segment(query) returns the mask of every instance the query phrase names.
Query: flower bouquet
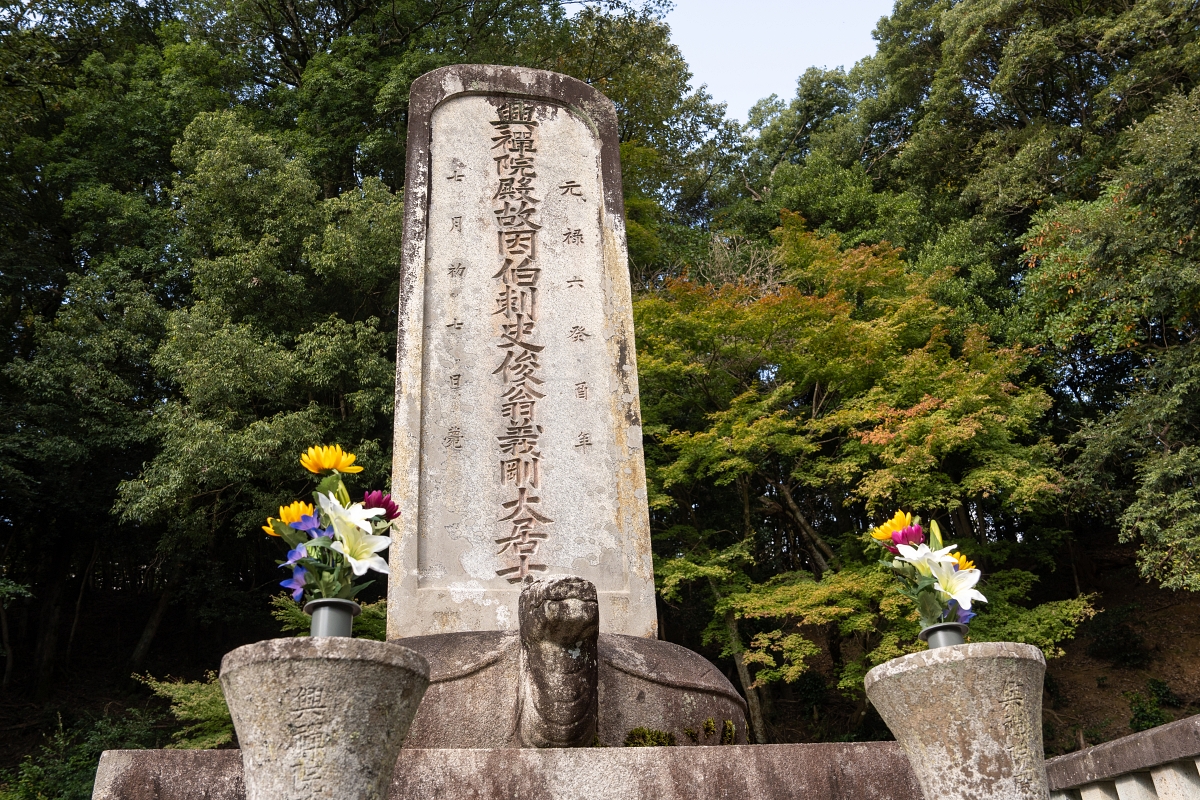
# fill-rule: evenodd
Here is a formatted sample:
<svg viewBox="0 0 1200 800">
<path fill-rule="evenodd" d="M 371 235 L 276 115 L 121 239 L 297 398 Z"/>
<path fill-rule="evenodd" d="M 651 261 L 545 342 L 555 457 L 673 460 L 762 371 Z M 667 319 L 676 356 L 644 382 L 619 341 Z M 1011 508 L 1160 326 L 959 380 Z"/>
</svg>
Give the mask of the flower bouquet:
<svg viewBox="0 0 1200 800">
<path fill-rule="evenodd" d="M 902 585 L 901 592 L 915 601 L 923 629 L 920 638 L 929 641 L 931 647 L 962 644 L 968 622 L 976 615 L 971 609 L 974 602 L 988 602 L 976 588 L 982 573 L 953 544 L 945 547 L 937 522 L 931 520 L 928 543 L 919 517 L 898 510 L 894 517 L 870 532 L 871 538 L 892 555 L 880 561 L 898 577 Z"/>
<path fill-rule="evenodd" d="M 286 559 L 279 561 L 280 568 L 291 570 L 291 577 L 280 582 L 298 603 L 307 596 L 306 612 L 313 614 L 313 635 L 349 635 L 350 619 L 360 610 L 352 598 L 374 581 L 354 583 L 369 570 L 389 574 L 388 562 L 378 554 L 391 544 L 389 533 L 393 522 L 400 514 L 390 495 L 377 491 L 365 492 L 361 502 L 352 502 L 342 476 L 360 472 L 362 467 L 354 465 L 355 455 L 344 451 L 339 445 L 310 447 L 299 459 L 303 467 L 321 478 L 312 495 L 313 503 L 298 500 L 279 508 L 279 518 L 269 518 L 262 529 L 269 535 L 283 540 L 289 548 Z M 350 616 L 334 618 L 316 614 L 318 609 L 339 609 Z"/>
<path fill-rule="evenodd" d="M 974 604 L 987 600 L 976 588 L 982 574 L 952 545 L 946 546 L 936 521 L 929 524 L 928 539 L 919 519 L 899 511 L 894 517 L 870 532 L 871 540 L 889 552 L 881 562 L 901 581 L 903 593 L 915 601 L 929 649 L 899 656 L 871 668 L 863 679 L 867 697 L 904 750 L 924 797 L 942 800 L 974 800 L 978 798 L 1049 798 L 1043 755 L 1041 702 L 1046 660 L 1038 647 L 1023 643 L 995 641 L 965 644 L 964 639 Z"/>
</svg>

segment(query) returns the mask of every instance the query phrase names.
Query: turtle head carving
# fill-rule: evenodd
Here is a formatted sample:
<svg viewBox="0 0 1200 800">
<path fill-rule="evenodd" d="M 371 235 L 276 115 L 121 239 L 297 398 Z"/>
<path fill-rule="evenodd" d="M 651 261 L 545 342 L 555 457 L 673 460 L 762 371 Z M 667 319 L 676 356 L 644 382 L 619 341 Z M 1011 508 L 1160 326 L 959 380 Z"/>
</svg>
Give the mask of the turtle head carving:
<svg viewBox="0 0 1200 800">
<path fill-rule="evenodd" d="M 586 746 L 595 738 L 597 726 L 597 712 L 599 609 L 595 585 L 577 576 L 531 582 L 522 592 L 519 602 L 519 615 L 521 646 L 521 705 L 518 717 L 520 740 L 524 746 L 543 747 Z"/>
<path fill-rule="evenodd" d="M 566 646 L 585 640 L 594 640 L 598 634 L 599 610 L 595 585 L 579 577 L 569 576 L 562 578 L 533 581 L 523 591 L 519 600 L 519 614 L 521 637 L 528 641 L 547 641 Z"/>
</svg>

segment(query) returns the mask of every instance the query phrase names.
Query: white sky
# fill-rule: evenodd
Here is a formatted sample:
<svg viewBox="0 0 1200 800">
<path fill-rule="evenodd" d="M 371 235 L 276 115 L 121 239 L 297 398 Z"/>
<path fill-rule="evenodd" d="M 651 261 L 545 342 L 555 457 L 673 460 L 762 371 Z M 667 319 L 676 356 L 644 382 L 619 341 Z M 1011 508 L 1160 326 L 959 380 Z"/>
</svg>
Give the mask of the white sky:
<svg viewBox="0 0 1200 800">
<path fill-rule="evenodd" d="M 727 115 L 744 122 L 753 103 L 773 93 L 787 100 L 794 97 L 796 79 L 810 66 L 850 68 L 859 59 L 874 52 L 875 43 L 870 34 L 880 17 L 891 14 L 893 0 L 683 0 L 675 0 L 677 6 L 666 18 L 672 30 L 672 38 L 692 68 L 694 88 L 704 83 L 715 100 L 728 103 Z"/>
</svg>

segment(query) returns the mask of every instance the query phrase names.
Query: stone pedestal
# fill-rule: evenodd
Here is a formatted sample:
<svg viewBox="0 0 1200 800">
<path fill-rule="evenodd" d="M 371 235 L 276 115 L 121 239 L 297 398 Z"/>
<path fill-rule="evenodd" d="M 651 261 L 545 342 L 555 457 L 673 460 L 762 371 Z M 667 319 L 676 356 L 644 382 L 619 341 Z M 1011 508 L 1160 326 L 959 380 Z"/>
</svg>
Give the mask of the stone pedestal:
<svg viewBox="0 0 1200 800">
<path fill-rule="evenodd" d="M 1045 661 L 1040 649 L 1029 645 L 1002 642 L 958 645 L 900 657 L 872 669 L 865 678 L 866 693 L 905 751 L 926 798 L 942 800 L 1044 800 L 1049 797 L 1043 757 L 1041 703 Z"/>
<path fill-rule="evenodd" d="M 396 758 L 428 684 L 428 664 L 422 656 L 405 647 L 381 642 L 346 638 L 294 638 L 263 641 L 233 650 L 222 659 L 220 678 L 241 747 L 247 800 L 382 800 L 388 793 Z"/>
</svg>

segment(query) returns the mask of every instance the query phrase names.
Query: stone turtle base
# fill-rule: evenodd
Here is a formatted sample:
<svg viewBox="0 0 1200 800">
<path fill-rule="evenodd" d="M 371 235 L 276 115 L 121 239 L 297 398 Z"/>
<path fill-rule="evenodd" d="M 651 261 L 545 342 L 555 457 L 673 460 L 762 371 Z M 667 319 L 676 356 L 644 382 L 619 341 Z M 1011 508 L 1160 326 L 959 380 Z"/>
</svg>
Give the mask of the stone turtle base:
<svg viewBox="0 0 1200 800">
<path fill-rule="evenodd" d="M 600 745 L 621 748 L 632 729 L 643 728 L 670 734 L 678 746 L 748 744 L 745 702 L 727 678 L 708 660 L 693 651 L 665 641 L 615 634 L 598 634 L 598 706 L 597 735 Z M 389 640 L 420 653 L 430 665 L 430 684 L 404 744 L 405 749 L 462 748 L 517 748 L 521 744 L 517 737 L 518 689 L 522 681 L 519 638 L 517 633 L 482 631 L 444 634 Z M 726 739 L 725 725 L 733 727 Z"/>
<path fill-rule="evenodd" d="M 666 800 L 911 800 L 922 795 L 902 750 L 893 742 L 853 743 L 565 749 L 417 749 L 401 751 L 393 778 L 389 800 L 446 798 L 456 800 L 632 800 L 643 798 Z M 238 750 L 204 751 L 126 750 L 105 752 L 101 757 L 92 800 L 243 800 L 242 765 Z"/>
</svg>

